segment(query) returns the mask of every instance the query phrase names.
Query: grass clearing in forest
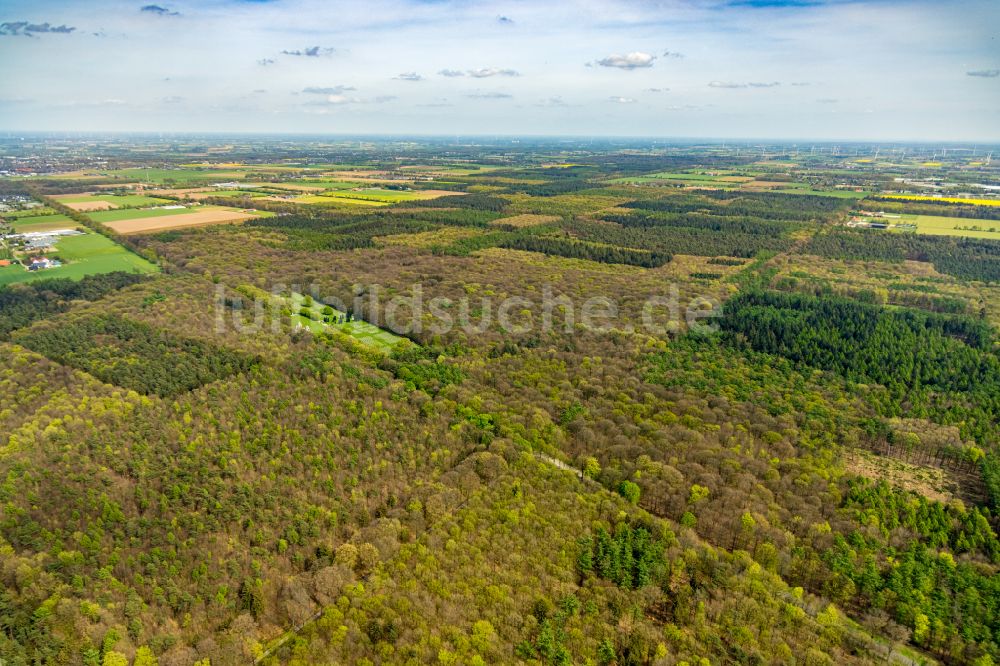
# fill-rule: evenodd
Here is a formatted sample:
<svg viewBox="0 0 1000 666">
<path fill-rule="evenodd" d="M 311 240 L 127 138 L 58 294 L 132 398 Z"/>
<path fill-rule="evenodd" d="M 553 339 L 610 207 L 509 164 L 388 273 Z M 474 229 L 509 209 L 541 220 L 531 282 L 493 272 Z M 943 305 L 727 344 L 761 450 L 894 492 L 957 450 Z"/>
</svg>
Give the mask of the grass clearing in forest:
<svg viewBox="0 0 1000 666">
<path fill-rule="evenodd" d="M 920 494 L 931 500 L 948 502 L 959 496 L 959 485 L 941 468 L 916 465 L 877 454 L 861 449 L 845 449 L 843 456 L 844 467 L 849 472 L 875 480 L 884 480 L 891 485 Z"/>
<path fill-rule="evenodd" d="M 551 215 L 529 214 L 522 214 L 513 216 L 497 219 L 490 222 L 489 224 L 495 226 L 504 226 L 518 228 L 527 228 L 549 223 L 558 222 L 562 219 L 560 216 Z"/>
<path fill-rule="evenodd" d="M 390 353 L 395 346 L 407 339 L 380 328 L 366 321 L 358 319 L 341 323 L 333 323 L 347 317 L 345 313 L 325 304 L 310 299 L 311 303 L 307 306 L 306 296 L 293 292 L 291 296 L 285 298 L 293 317 L 294 324 L 308 329 L 315 333 L 330 332 L 339 332 L 347 335 L 366 345 L 386 354 Z"/>
<path fill-rule="evenodd" d="M 391 245 L 427 249 L 438 247 L 444 248 L 458 241 L 482 235 L 482 230 L 466 227 L 444 227 L 439 229 L 423 232 L 375 237 L 376 243 L 380 245 Z"/>
</svg>

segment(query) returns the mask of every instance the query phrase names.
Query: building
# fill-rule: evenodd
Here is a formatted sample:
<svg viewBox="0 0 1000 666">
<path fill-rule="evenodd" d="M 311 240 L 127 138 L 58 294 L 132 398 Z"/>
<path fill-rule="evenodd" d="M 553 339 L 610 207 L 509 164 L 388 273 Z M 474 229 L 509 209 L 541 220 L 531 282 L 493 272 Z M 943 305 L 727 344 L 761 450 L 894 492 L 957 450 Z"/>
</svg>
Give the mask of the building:
<svg viewBox="0 0 1000 666">
<path fill-rule="evenodd" d="M 31 239 L 26 242 L 23 248 L 24 252 L 48 252 L 53 250 L 52 240 L 48 238 L 38 238 L 36 239 Z"/>
<path fill-rule="evenodd" d="M 35 257 L 30 260 L 28 267 L 29 271 L 43 270 L 60 266 L 62 262 L 44 257 Z"/>
</svg>

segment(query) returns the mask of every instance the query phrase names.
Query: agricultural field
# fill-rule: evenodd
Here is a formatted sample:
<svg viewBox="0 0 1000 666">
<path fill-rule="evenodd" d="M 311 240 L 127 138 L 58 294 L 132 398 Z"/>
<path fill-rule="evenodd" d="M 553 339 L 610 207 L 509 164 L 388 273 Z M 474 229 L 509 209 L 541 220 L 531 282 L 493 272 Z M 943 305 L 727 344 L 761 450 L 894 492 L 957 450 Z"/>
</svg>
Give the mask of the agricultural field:
<svg viewBox="0 0 1000 666">
<path fill-rule="evenodd" d="M 893 194 L 887 193 L 880 195 L 884 198 L 906 202 L 925 203 L 938 203 L 959 204 L 979 206 L 1000 206 L 1000 199 L 996 198 L 968 198 L 913 195 Z"/>
<path fill-rule="evenodd" d="M 0 285 L 57 278 L 79 279 L 85 276 L 116 272 L 120 271 L 132 273 L 156 273 L 159 269 L 154 264 L 99 234 L 91 232 L 79 235 L 60 238 L 56 244 L 54 255 L 64 263 L 60 266 L 32 272 L 18 265 L 0 267 Z"/>
<path fill-rule="evenodd" d="M 366 188 L 362 189 L 338 190 L 326 193 L 322 196 L 334 198 L 340 198 L 365 201 L 372 201 L 386 203 L 396 203 L 428 200 L 456 194 L 455 192 L 443 190 L 397 190 L 378 188 Z"/>
<path fill-rule="evenodd" d="M 336 181 L 331 181 L 331 186 L 325 186 L 318 184 L 306 184 L 302 182 L 251 182 L 245 183 L 244 187 L 253 188 L 260 191 L 301 192 L 320 192 L 329 189 L 334 189 L 333 184 Z"/>
<path fill-rule="evenodd" d="M 46 206 L 40 206 L 31 208 L 19 210 L 7 211 L 0 213 L 0 218 L 11 220 L 23 218 L 54 214 L 56 211 Z"/>
<path fill-rule="evenodd" d="M 66 195 L 53 197 L 58 201 L 73 209 L 85 212 L 107 210 L 121 208 L 132 208 L 148 206 L 156 206 L 171 203 L 170 200 L 141 195 L 88 194 L 80 194 L 78 195 Z"/>
<path fill-rule="evenodd" d="M 189 214 L 194 210 L 200 210 L 201 206 L 194 209 L 175 204 L 168 207 L 162 207 L 143 209 L 132 209 L 101 211 L 88 213 L 88 217 L 96 222 L 104 224 L 129 220 Z"/>
<path fill-rule="evenodd" d="M 330 190 L 347 190 L 355 188 L 359 186 L 358 181 L 338 180 L 325 180 L 309 177 L 290 182 L 283 182 L 279 186 L 292 188 L 295 187 L 309 188 L 313 191 L 317 190 L 321 191 Z"/>
<path fill-rule="evenodd" d="M 252 218 L 270 215 L 271 213 L 216 206 L 196 206 L 192 207 L 182 206 L 178 207 L 174 204 L 168 207 L 133 209 L 122 209 L 92 212 L 87 213 L 89 218 L 119 233 L 126 234 L 141 233 L 149 231 L 159 231 L 173 228 L 188 227 L 237 222 Z"/>
<path fill-rule="evenodd" d="M 133 182 L 147 184 L 162 185 L 168 183 L 192 183 L 203 182 L 207 183 L 234 180 L 241 180 L 247 177 L 247 172 L 242 170 L 229 168 L 223 169 L 183 168 L 172 169 L 154 168 L 128 168 L 124 169 L 99 172 L 99 176 L 125 182 Z"/>
<path fill-rule="evenodd" d="M 983 238 L 1000 240 L 1000 221 L 980 220 L 939 216 L 902 214 L 897 217 L 885 220 L 895 226 L 892 231 L 907 231 L 899 225 L 906 227 L 913 225 L 917 234 L 942 235 L 975 238 Z"/>
<path fill-rule="evenodd" d="M 266 217 L 268 213 L 216 207 L 200 207 L 195 210 L 185 209 L 177 211 L 178 214 L 129 216 L 105 221 L 100 219 L 107 227 L 120 234 L 135 234 L 155 232 L 172 229 L 241 222 L 248 219 Z M 153 209 L 139 212 L 152 212 L 157 209 Z"/>
<path fill-rule="evenodd" d="M 389 205 L 392 202 L 382 200 L 378 198 L 351 197 L 345 196 L 342 197 L 324 193 L 325 194 L 311 194 L 294 197 L 292 201 L 304 204 L 317 204 L 325 206 L 346 207 L 357 206 L 364 207 L 368 206 L 373 207 L 380 207 Z"/>
<path fill-rule="evenodd" d="M 48 231 L 66 228 L 74 228 L 79 225 L 64 214 L 52 214 L 12 219 L 11 225 L 16 233 Z"/>
</svg>

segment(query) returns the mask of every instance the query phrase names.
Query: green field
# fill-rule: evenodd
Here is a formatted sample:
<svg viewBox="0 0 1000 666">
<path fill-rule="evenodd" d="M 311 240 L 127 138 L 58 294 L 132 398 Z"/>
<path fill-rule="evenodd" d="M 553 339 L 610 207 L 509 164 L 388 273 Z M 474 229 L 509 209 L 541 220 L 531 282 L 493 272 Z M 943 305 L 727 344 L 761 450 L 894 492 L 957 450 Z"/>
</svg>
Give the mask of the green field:
<svg viewBox="0 0 1000 666">
<path fill-rule="evenodd" d="M 254 190 L 240 189 L 238 190 L 219 190 L 211 194 L 211 196 L 221 198 L 232 198 L 236 199 L 245 198 L 260 198 L 268 195 Z"/>
<path fill-rule="evenodd" d="M 62 198 L 58 198 L 61 203 L 79 203 L 93 201 L 102 201 L 110 203 L 120 207 L 152 206 L 170 203 L 170 200 L 142 195 L 126 195 L 98 194 L 96 195 L 81 195 Z"/>
<path fill-rule="evenodd" d="M 362 184 L 355 181 L 333 180 L 309 179 L 302 180 L 296 180 L 289 183 L 299 185 L 323 187 L 329 190 L 349 190 Z"/>
<path fill-rule="evenodd" d="M 342 332 L 354 338 L 365 345 L 372 347 L 384 353 L 389 353 L 397 344 L 406 339 L 389 331 L 381 329 L 366 321 L 358 320 L 342 324 L 328 324 L 322 321 L 317 321 L 300 314 L 303 304 L 304 295 L 294 292 L 291 297 L 285 299 L 293 313 L 293 321 L 309 329 L 315 333 L 333 330 Z M 311 310 L 321 315 L 321 311 L 325 305 L 314 301 Z M 334 308 L 334 317 L 346 314 Z"/>
<path fill-rule="evenodd" d="M 104 172 L 102 173 L 108 177 L 117 178 L 127 181 L 136 181 L 156 183 L 162 184 L 167 181 L 184 182 L 220 182 L 244 179 L 247 174 L 238 168 L 221 170 L 217 169 L 187 169 L 129 168 Z"/>
<path fill-rule="evenodd" d="M 15 283 L 54 278 L 78 279 L 85 276 L 119 271 L 149 273 L 155 272 L 159 269 L 153 264 L 103 236 L 95 233 L 89 233 L 82 235 L 63 238 L 57 242 L 55 255 L 65 262 L 62 266 L 31 273 L 20 266 L 0 267 L 0 286 Z"/>
<path fill-rule="evenodd" d="M 14 231 L 20 233 L 38 231 L 44 231 L 62 228 L 73 228 L 79 225 L 67 216 L 62 214 L 52 214 L 19 219 L 11 221 Z"/>
<path fill-rule="evenodd" d="M 941 235 L 1000 240 L 1000 221 L 939 216 L 903 214 L 896 217 L 888 218 L 884 221 L 894 224 L 916 224 L 916 233 L 931 235 Z M 892 231 L 905 232 L 905 229 L 895 229 Z"/>
<path fill-rule="evenodd" d="M 205 210 L 212 210 L 217 207 L 198 206 L 193 208 L 176 208 L 166 209 L 160 208 L 132 210 L 127 209 L 92 212 L 86 214 L 95 221 L 101 223 L 132 219 L 182 214 L 188 214 L 198 212 Z"/>
<path fill-rule="evenodd" d="M 394 203 L 424 199 L 426 198 L 420 191 L 408 190 L 391 190 L 379 188 L 370 188 L 361 190 L 348 190 L 325 193 L 321 196 L 337 198 L 352 199 L 363 201 L 372 201 L 386 203 Z"/>
<path fill-rule="evenodd" d="M 46 206 L 42 206 L 33 208 L 13 211 L 3 212 L 0 216 L 7 219 L 16 219 L 55 214 L 55 210 Z"/>
<path fill-rule="evenodd" d="M 322 204 L 332 206 L 350 207 L 361 206 L 384 206 L 389 205 L 389 202 L 371 199 L 335 196 L 327 194 L 307 194 L 295 198 L 294 202 L 305 204 Z"/>
</svg>

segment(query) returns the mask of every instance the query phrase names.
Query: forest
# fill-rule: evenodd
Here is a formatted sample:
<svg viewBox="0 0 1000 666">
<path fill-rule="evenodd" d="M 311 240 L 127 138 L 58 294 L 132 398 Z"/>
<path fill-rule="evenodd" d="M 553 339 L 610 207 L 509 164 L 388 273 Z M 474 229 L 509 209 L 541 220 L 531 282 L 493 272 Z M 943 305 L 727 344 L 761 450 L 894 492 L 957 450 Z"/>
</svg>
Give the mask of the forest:
<svg viewBox="0 0 1000 666">
<path fill-rule="evenodd" d="M 820 256 L 849 259 L 872 259 L 891 262 L 909 260 L 929 262 L 940 272 L 960 278 L 985 282 L 1000 282 L 1000 245 L 993 241 L 943 236 L 923 236 L 907 234 L 889 234 L 860 230 L 837 230 L 814 235 L 808 246 L 809 252 Z"/>
<path fill-rule="evenodd" d="M 937 204 L 899 200 L 907 178 L 926 175 L 924 148 L 885 163 L 848 151 L 621 142 L 291 141 L 137 138 L 126 145 L 68 142 L 33 148 L 42 175 L 0 179 L 0 194 L 42 205 L 0 214 L 13 230 L 77 224 L 99 229 L 85 210 L 47 206 L 53 195 L 119 191 L 165 198 L 173 206 L 234 205 L 261 213 L 244 221 L 108 236 L 156 264 L 159 273 L 60 277 L 58 271 L 0 290 L 0 656 L 5 665 L 202 666 L 342 663 L 669 666 L 720 664 L 996 664 L 1000 658 L 1000 240 L 849 227 L 858 211 L 933 214 Z M 962 182 L 995 183 L 997 170 L 950 151 L 939 172 Z M 437 308 L 416 312 L 420 325 L 389 333 L 389 302 L 418 294 Z M 595 297 L 615 303 L 616 316 L 608 327 L 583 325 L 580 306 Z M 990 219 L 987 205 L 940 205 L 947 216 Z M 514 303 L 509 313 L 523 328 L 504 328 L 497 306 Z M 466 314 L 472 326 L 436 326 Z"/>
<path fill-rule="evenodd" d="M 781 293 L 747 291 L 729 301 L 721 325 L 736 344 L 745 343 L 755 349 L 843 375 L 847 380 L 883 385 L 894 399 L 890 409 L 900 412 L 904 402 L 910 412 L 947 424 L 961 424 L 962 434 L 984 444 L 994 441 L 1000 414 L 1000 362 L 994 350 L 993 332 L 981 320 L 909 310 L 894 310 L 842 298 Z"/>
</svg>

